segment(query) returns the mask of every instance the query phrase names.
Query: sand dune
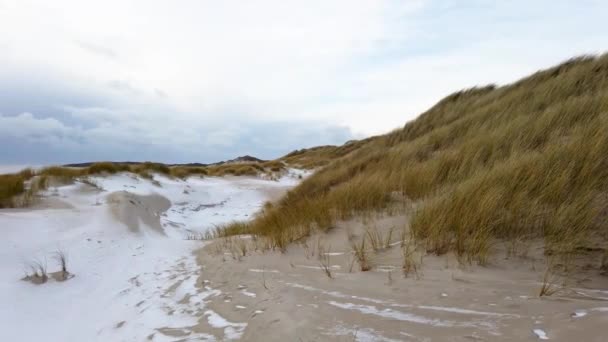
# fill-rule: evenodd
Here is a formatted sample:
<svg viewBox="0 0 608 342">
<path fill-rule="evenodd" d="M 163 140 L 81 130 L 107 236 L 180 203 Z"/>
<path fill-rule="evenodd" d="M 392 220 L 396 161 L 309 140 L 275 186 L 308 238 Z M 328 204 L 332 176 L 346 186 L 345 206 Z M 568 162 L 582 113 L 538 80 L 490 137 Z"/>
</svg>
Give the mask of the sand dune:
<svg viewBox="0 0 608 342">
<path fill-rule="evenodd" d="M 44 193 L 41 202 L 28 209 L 0 209 L 0 228 L 3 238 L 0 242 L 0 318 L 3 324 L 0 334 L 1 341 L 175 341 L 180 334 L 198 340 L 215 339 L 213 332 L 193 332 L 193 328 L 201 317 L 207 317 L 230 337 L 239 337 L 244 331 L 245 323 L 226 324 L 224 317 L 209 311 L 205 303 L 207 298 L 219 295 L 219 290 L 197 288 L 196 283 L 201 271 L 192 253 L 206 243 L 186 239 L 192 232 L 203 233 L 217 224 L 247 218 L 258 210 L 268 198 L 267 193 L 284 191 L 298 182 L 296 175 L 287 175 L 277 182 L 253 178 L 190 178 L 186 181 L 156 175 L 156 184 L 127 173 L 104 177 L 90 177 L 91 185 L 76 182 L 70 185 L 55 184 Z M 49 275 L 60 270 L 53 256 L 56 250 L 63 250 L 68 258 L 68 270 L 74 277 L 60 283 Z M 31 270 L 29 266 L 36 262 L 45 265 L 49 274 L 48 281 L 38 285 L 20 280 Z"/>
<path fill-rule="evenodd" d="M 90 184 L 56 185 L 44 193 L 42 201 L 30 209 L 0 209 L 0 228 L 4 237 L 0 242 L 0 319 L 0 341 L 224 341 L 228 340 L 263 341 L 530 341 L 545 339 L 557 341 L 603 341 L 608 317 L 608 279 L 578 266 L 564 284 L 561 278 L 555 284 L 564 288 L 550 297 L 538 298 L 545 261 L 539 242 L 528 242 L 525 253 L 508 254 L 505 246 L 497 246 L 487 267 L 464 265 L 453 255 L 435 257 L 415 248 L 412 261 L 419 267 L 404 277 L 401 228 L 406 227 L 407 216 L 379 216 L 340 223 L 327 234 L 308 237 L 283 252 L 268 250 L 264 240 L 249 235 L 211 241 L 188 240 L 193 233 L 201 234 L 219 223 L 250 218 L 268 200 L 274 200 L 299 181 L 296 172 L 276 182 L 248 177 L 171 179 L 156 175 L 157 184 L 128 174 L 91 178 Z M 52 276 L 42 283 L 21 281 L 34 260 L 46 265 L 49 276 L 61 271 L 52 254 L 59 249 L 67 253 L 70 278 L 64 281 Z M 370 246 L 366 247 L 370 271 L 361 272 L 350 243 L 362 237 L 373 226 L 383 241 L 376 251 Z"/>
</svg>

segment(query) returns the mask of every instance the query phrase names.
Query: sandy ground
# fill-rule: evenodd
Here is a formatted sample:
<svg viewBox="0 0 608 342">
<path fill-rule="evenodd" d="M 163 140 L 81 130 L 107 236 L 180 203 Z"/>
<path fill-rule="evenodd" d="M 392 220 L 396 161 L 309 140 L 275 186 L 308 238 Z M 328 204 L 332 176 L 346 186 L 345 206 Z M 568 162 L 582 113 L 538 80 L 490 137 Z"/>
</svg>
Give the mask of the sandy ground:
<svg viewBox="0 0 608 342">
<path fill-rule="evenodd" d="M 302 243 L 291 246 L 286 253 L 262 251 L 263 243 L 250 238 L 215 241 L 198 252 L 197 260 L 203 269 L 196 285 L 201 288 L 212 288 L 222 291 L 222 295 L 209 298 L 206 306 L 229 321 L 246 323 L 242 338 L 248 341 L 533 341 L 541 339 L 560 341 L 605 341 L 608 321 L 608 277 L 598 276 L 597 268 L 585 271 L 572 272 L 565 288 L 549 297 L 538 297 L 545 267 L 540 246 L 533 244 L 520 248 L 518 255 L 508 257 L 505 248 L 497 247 L 488 266 L 462 266 L 453 255 L 438 257 L 417 252 L 413 255 L 422 268 L 405 277 L 402 270 L 403 260 L 399 230 L 405 226 L 405 216 L 343 222 L 326 235 L 314 236 Z M 349 238 L 356 242 L 365 232 L 365 227 L 376 227 L 385 240 L 391 226 L 395 228 L 387 248 L 368 252 L 372 270 L 361 272 L 350 247 Z M 210 332 L 220 339 L 226 338 L 222 331 L 214 328 L 204 316 L 193 331 Z M 329 265 L 331 278 L 326 275 L 322 265 Z M 246 257 L 241 254 L 243 242 L 247 242 Z M 561 286 L 564 279 L 556 279 L 556 284 Z"/>
<path fill-rule="evenodd" d="M 560 341 L 603 341 L 608 320 L 608 277 L 598 276 L 596 251 L 575 262 L 564 288 L 550 297 L 538 298 L 545 266 L 541 245 L 533 242 L 520 246 L 508 258 L 505 246 L 498 244 L 487 266 L 462 266 L 453 255 L 436 257 L 412 246 L 408 260 L 419 268 L 403 276 L 402 233 L 406 216 L 378 217 L 340 223 L 327 234 L 317 235 L 289 247 L 285 253 L 269 251 L 263 239 L 246 236 L 208 241 L 192 240 L 217 224 L 248 219 L 268 201 L 274 201 L 300 181 L 297 170 L 277 182 L 247 177 L 171 179 L 157 175 L 159 186 L 130 174 L 91 178 L 93 186 L 81 183 L 52 186 L 32 209 L 0 209 L 0 322 L 0 341 L 339 341 L 533 341 L 541 339 Z M 381 237 L 376 251 L 368 244 L 366 250 L 370 270 L 362 273 L 350 246 L 365 235 L 367 229 Z M 22 280 L 32 260 L 48 265 L 49 280 L 40 284 Z M 67 252 L 70 279 L 57 280 L 58 267 L 52 258 L 58 249 Z M 562 285 L 564 280 L 556 277 L 555 284 Z"/>
<path fill-rule="evenodd" d="M 193 253 L 207 242 L 190 238 L 199 238 L 215 225 L 249 218 L 267 202 L 299 182 L 299 171 L 295 170 L 277 181 L 254 178 L 191 178 L 184 180 L 155 175 L 156 184 L 127 173 L 108 176 L 90 177 L 87 183 L 53 184 L 33 207 L 25 209 L 0 209 L 0 304 L 0 341 L 176 341 L 187 335 L 189 340 L 204 341 L 235 339 L 240 338 L 247 323 L 227 323 L 227 319 L 206 306 L 207 299 L 222 295 L 219 289 L 196 287 L 201 272 Z M 215 326 L 222 327 L 222 337 L 216 337 L 213 331 L 195 331 L 202 316 Z M 56 251 L 66 252 L 69 278 L 60 280 L 60 265 L 56 259 Z M 47 270 L 48 278 L 44 281 L 32 276 L 31 266 L 37 262 Z"/>
</svg>

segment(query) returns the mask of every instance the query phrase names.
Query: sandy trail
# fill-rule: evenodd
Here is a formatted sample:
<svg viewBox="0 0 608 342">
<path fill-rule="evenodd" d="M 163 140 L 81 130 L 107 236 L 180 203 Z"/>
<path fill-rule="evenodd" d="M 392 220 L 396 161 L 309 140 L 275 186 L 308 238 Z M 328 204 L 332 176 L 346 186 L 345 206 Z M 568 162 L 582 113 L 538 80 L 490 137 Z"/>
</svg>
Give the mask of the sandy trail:
<svg viewBox="0 0 608 342">
<path fill-rule="evenodd" d="M 242 338 L 248 341 L 476 341 L 534 341 L 545 337 L 557 341 L 604 341 L 604 326 L 608 321 L 608 279 L 593 272 L 581 273 L 574 277 L 568 291 L 542 299 L 538 297 L 542 265 L 540 258 L 506 258 L 502 251 L 497 251 L 488 267 L 461 267 L 453 256 L 443 257 L 425 256 L 419 276 L 404 277 L 401 270 L 402 260 L 399 244 L 370 255 L 373 270 L 360 273 L 356 262 L 351 273 L 352 256 L 346 233 L 363 234 L 363 225 L 359 220 L 341 223 L 327 235 L 312 237 L 304 244 L 291 246 L 286 253 L 254 251 L 255 243 L 250 244 L 252 251 L 238 261 L 234 259 L 226 242 L 217 241 L 198 252 L 198 261 L 203 268 L 199 283 L 222 291 L 223 296 L 210 298 L 207 306 L 229 320 L 248 323 Z M 393 217 L 367 223 L 380 227 L 403 226 L 405 217 Z M 328 278 L 322 269 L 318 254 L 319 244 L 329 256 L 332 278 Z M 208 325 L 203 319 L 194 331 L 207 331 Z"/>
</svg>

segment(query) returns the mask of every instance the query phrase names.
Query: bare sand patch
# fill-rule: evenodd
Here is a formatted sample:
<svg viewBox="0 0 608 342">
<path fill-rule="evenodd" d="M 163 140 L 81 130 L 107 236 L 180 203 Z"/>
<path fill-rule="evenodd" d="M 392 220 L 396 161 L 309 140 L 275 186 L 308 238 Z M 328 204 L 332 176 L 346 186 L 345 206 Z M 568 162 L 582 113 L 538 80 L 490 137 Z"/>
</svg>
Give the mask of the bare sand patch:
<svg viewBox="0 0 608 342">
<path fill-rule="evenodd" d="M 289 247 L 285 253 L 264 251 L 264 242 L 254 239 L 215 240 L 197 253 L 197 261 L 203 269 L 197 283 L 200 288 L 211 287 L 222 291 L 223 296 L 210 298 L 206 306 L 231 322 L 247 322 L 242 339 L 248 341 L 405 341 L 535 341 L 545 337 L 558 341 L 604 341 L 604 327 L 608 322 L 608 313 L 600 309 L 607 306 L 601 291 L 608 289 L 608 278 L 599 276 L 597 270 L 586 270 L 582 267 L 573 272 L 565 289 L 549 297 L 538 297 L 544 266 L 543 250 L 531 243 L 525 256 L 508 254 L 506 248 L 497 247 L 487 266 L 462 265 L 454 255 L 433 256 L 416 249 L 415 262 L 421 264 L 417 271 L 403 275 L 404 260 L 401 230 L 406 224 L 406 216 L 396 216 L 343 222 L 326 234 L 316 235 Z M 376 246 L 366 246 L 371 270 L 362 273 L 352 250 L 352 242 L 369 233 L 372 226 L 384 242 Z M 241 251 L 240 240 L 248 244 L 246 256 L 238 256 L 229 250 L 232 243 Z M 192 331 L 209 332 L 212 327 L 202 318 Z M 326 267 L 331 272 L 331 278 L 326 275 Z"/>
<path fill-rule="evenodd" d="M 160 214 L 164 212 L 171 207 L 171 202 L 165 197 L 157 194 L 145 195 L 138 195 L 125 191 L 112 192 L 107 197 L 107 201 L 109 205 L 109 209 L 115 219 L 124 224 L 128 227 L 130 231 L 137 233 L 141 232 L 140 222 L 151 229 L 155 232 L 163 235 L 165 234 L 160 221 Z"/>
</svg>

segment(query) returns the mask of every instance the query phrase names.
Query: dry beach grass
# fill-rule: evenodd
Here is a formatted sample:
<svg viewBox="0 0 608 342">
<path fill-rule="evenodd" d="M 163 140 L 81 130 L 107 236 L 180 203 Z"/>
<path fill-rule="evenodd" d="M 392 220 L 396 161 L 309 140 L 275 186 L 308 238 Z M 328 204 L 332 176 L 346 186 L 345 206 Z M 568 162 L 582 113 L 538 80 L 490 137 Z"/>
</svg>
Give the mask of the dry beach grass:
<svg viewBox="0 0 608 342">
<path fill-rule="evenodd" d="M 410 220 L 412 236 L 433 253 L 442 254 L 454 250 L 461 262 L 486 264 L 491 248 L 499 241 L 519 241 L 541 237 L 545 242 L 546 253 L 566 256 L 589 247 L 605 249 L 608 231 L 605 219 L 608 208 L 606 193 L 608 187 L 608 55 L 576 58 L 503 87 L 490 86 L 465 90 L 450 95 L 402 129 L 357 143 L 344 155 L 329 163 L 286 195 L 279 203 L 267 208 L 244 228 L 241 222 L 238 226 L 226 227 L 227 231 L 254 233 L 269 237 L 275 247 L 285 250 L 290 242 L 297 241 L 316 231 L 328 231 L 340 219 L 406 206 L 401 203 L 415 203 L 416 211 Z M 297 151 L 283 158 L 286 162 L 297 157 L 309 164 L 322 165 L 333 148 L 323 148 Z"/>
</svg>

